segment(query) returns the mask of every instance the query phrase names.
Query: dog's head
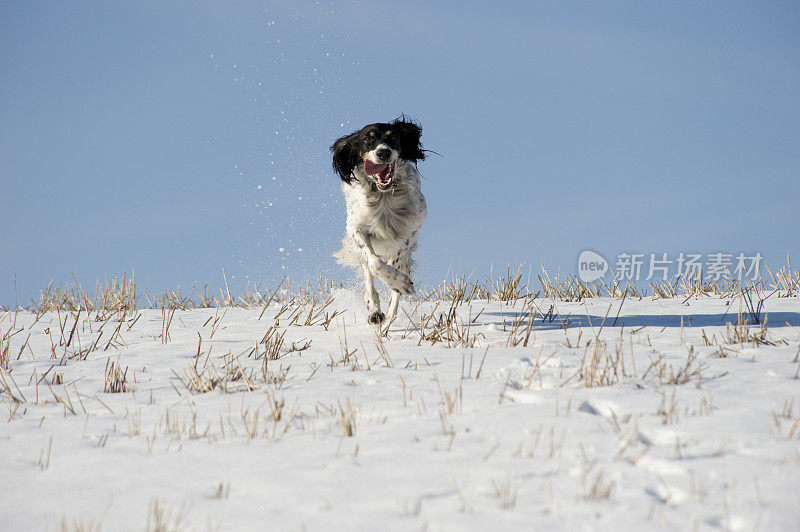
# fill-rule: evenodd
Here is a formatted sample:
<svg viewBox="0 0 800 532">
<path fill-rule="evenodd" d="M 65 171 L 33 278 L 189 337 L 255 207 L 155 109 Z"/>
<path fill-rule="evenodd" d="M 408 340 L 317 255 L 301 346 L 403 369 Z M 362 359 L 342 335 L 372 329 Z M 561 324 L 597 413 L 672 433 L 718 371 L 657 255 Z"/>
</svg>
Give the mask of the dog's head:
<svg viewBox="0 0 800 532">
<path fill-rule="evenodd" d="M 384 192 L 392 189 L 396 166 L 399 160 L 414 163 L 425 158 L 420 141 L 422 130 L 419 125 L 401 117 L 390 123 L 378 123 L 367 125 L 359 131 L 338 139 L 331 148 L 333 156 L 333 167 L 344 182 L 349 184 L 353 178 L 363 178 L 371 181 L 379 191 Z"/>
</svg>

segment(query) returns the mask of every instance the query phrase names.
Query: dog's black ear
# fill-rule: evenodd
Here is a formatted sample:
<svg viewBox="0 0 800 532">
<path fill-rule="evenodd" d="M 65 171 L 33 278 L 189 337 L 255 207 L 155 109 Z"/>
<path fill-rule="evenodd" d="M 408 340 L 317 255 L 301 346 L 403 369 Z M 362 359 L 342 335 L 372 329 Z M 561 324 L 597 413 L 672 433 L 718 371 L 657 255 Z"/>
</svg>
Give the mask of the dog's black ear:
<svg viewBox="0 0 800 532">
<path fill-rule="evenodd" d="M 392 123 L 392 128 L 399 132 L 401 148 L 400 158 L 416 163 L 419 160 L 424 160 L 425 156 L 420 139 L 422 132 L 421 126 L 402 115 Z"/>
<path fill-rule="evenodd" d="M 353 176 L 353 170 L 358 165 L 360 157 L 358 146 L 358 140 L 359 134 L 357 132 L 337 139 L 330 149 L 333 155 L 332 160 L 332 165 L 334 169 L 340 176 L 343 181 L 349 184 Z"/>
</svg>

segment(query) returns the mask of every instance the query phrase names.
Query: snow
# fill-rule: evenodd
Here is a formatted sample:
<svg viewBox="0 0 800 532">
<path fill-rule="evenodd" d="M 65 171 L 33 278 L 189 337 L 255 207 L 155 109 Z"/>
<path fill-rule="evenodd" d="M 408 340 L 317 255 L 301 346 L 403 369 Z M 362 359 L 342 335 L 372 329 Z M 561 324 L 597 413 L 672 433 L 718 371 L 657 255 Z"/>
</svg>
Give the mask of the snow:
<svg viewBox="0 0 800 532">
<path fill-rule="evenodd" d="M 303 325 L 311 307 L 232 308 L 176 310 L 149 309 L 103 316 L 60 312 L 37 317 L 29 312 L 0 316 L 0 337 L 8 338 L 9 372 L 0 371 L 4 422 L 0 423 L 0 530 L 54 529 L 64 523 L 99 524 L 110 531 L 155 528 L 154 505 L 163 504 L 165 522 L 188 528 L 311 530 L 617 529 L 791 530 L 800 523 L 797 489 L 800 484 L 800 306 L 797 297 L 771 296 L 765 303 L 767 330 L 760 343 L 735 341 L 739 301 L 726 297 L 627 300 L 602 298 L 573 302 L 534 299 L 539 310 L 554 306 L 554 320 L 537 315 L 525 347 L 527 303 L 474 300 L 456 306 L 457 324 L 468 328 L 472 347 L 422 340 L 416 326 L 430 310 L 446 315 L 451 303 L 404 301 L 400 318 L 380 340 L 367 322 L 361 294 L 339 289 L 326 309 L 330 324 Z M 193 393 L 186 387 L 193 368 L 223 377 L 226 365 L 243 370 L 248 379 L 229 380 L 208 393 Z M 286 333 L 279 358 L 268 362 L 269 384 L 262 373 L 264 338 L 271 326 L 273 335 Z M 115 361 L 126 374 L 130 392 L 104 393 L 106 368 Z M 594 374 L 580 370 L 597 356 Z M 760 326 L 750 324 L 748 335 L 759 334 Z M 606 385 L 586 387 L 587 379 Z"/>
</svg>

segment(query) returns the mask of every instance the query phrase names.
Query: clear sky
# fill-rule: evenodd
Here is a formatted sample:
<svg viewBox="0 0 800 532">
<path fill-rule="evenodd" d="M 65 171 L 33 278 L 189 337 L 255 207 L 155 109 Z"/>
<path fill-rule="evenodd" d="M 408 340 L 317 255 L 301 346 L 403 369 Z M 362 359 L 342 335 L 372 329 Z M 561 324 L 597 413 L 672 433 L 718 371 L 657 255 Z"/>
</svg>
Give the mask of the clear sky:
<svg viewBox="0 0 800 532">
<path fill-rule="evenodd" d="M 419 164 L 429 208 L 417 256 L 417 284 L 441 280 L 449 270 L 481 276 L 510 262 L 575 273 L 578 253 L 589 247 L 613 261 L 617 253 L 761 253 L 772 264 L 784 263 L 787 252 L 800 261 L 800 8 L 796 2 L 141 2 L 2 2 L 0 17 L 0 304 L 13 305 L 15 294 L 25 304 L 50 282 L 67 283 L 73 274 L 85 285 L 135 268 L 140 292 L 221 284 L 223 267 L 235 291 L 247 284 L 272 285 L 286 272 L 294 279 L 354 276 L 332 260 L 345 226 L 339 179 L 331 171 L 328 149 L 334 139 L 372 122 L 387 121 L 404 112 L 422 123 L 424 146 L 440 153 Z"/>
</svg>

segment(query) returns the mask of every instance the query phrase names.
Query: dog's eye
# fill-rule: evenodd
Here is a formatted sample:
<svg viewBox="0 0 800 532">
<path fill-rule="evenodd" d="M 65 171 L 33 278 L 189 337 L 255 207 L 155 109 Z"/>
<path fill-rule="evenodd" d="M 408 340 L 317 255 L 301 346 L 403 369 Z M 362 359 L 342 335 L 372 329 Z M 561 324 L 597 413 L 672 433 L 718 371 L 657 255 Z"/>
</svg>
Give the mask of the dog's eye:
<svg viewBox="0 0 800 532">
<path fill-rule="evenodd" d="M 377 134 L 373 131 L 370 131 L 369 134 L 370 137 L 375 137 L 376 135 Z"/>
<path fill-rule="evenodd" d="M 392 136 L 392 134 L 393 134 L 391 130 L 386 132 L 386 136 Z"/>
</svg>

